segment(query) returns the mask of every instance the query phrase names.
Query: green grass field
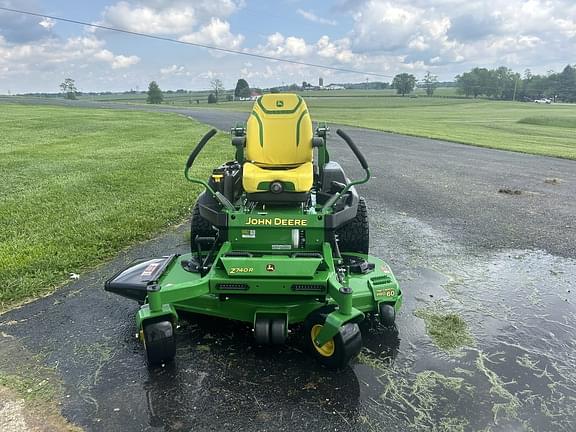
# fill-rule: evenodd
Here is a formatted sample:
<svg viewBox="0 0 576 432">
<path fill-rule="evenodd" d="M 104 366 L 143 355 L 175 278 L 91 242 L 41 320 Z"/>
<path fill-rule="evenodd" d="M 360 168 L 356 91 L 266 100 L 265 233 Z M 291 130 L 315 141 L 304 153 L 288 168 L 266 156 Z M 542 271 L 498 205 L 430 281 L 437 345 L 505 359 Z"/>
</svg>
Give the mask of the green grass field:
<svg viewBox="0 0 576 432">
<path fill-rule="evenodd" d="M 307 98 L 351 97 L 397 97 L 395 89 L 373 90 L 357 90 L 345 89 L 347 90 L 327 91 L 304 91 L 298 93 Z M 164 105 L 190 106 L 206 106 L 215 107 L 213 104 L 208 105 L 207 100 L 211 90 L 198 90 L 186 94 L 180 93 L 170 93 L 164 92 Z M 83 95 L 79 96 L 80 100 L 99 102 L 115 102 L 141 104 L 146 103 L 147 94 L 143 93 L 112 93 L 114 94 L 94 95 Z M 454 98 L 459 97 L 454 87 L 442 87 L 435 90 L 436 97 L 449 97 Z M 222 96 L 222 100 L 218 106 L 227 105 L 236 105 L 225 100 L 227 95 L 233 95 L 233 90 L 226 90 Z M 417 88 L 409 97 L 420 97 L 425 96 L 425 89 Z"/>
<path fill-rule="evenodd" d="M 145 239 L 172 224 L 179 223 L 188 215 L 198 189 L 183 179 L 183 165 L 190 151 L 208 127 L 174 114 L 155 114 L 121 111 L 0 104 L 0 235 L 0 311 L 24 300 L 48 293 L 68 279 L 70 273 L 82 273 L 116 254 L 121 249 L 132 243 Z M 212 150 L 206 150 L 198 161 L 195 172 L 204 177 L 222 160 L 222 153 L 231 152 L 227 137 L 223 134 L 211 142 Z"/>
<path fill-rule="evenodd" d="M 397 133 L 440 139 L 478 146 L 542 155 L 576 159 L 576 105 L 564 104 L 541 105 L 532 103 L 494 101 L 478 99 L 431 97 L 402 97 L 378 96 L 370 92 L 364 96 L 345 95 L 339 96 L 335 90 L 328 96 L 305 97 L 314 120 L 368 128 Z M 249 112 L 253 103 L 248 102 L 234 102 L 236 103 L 218 104 L 218 108 Z"/>
<path fill-rule="evenodd" d="M 208 89 L 204 91 L 196 91 L 189 94 L 175 93 L 164 93 L 164 104 L 170 105 L 189 106 L 197 104 L 197 100 L 202 104 L 207 104 L 208 95 L 211 93 Z M 100 95 L 95 96 L 89 95 L 83 95 L 78 97 L 79 100 L 83 100 L 99 102 L 116 102 L 127 103 L 146 104 L 147 95 L 140 93 L 133 94 L 127 93 L 128 94 L 114 93 L 116 94 Z"/>
<path fill-rule="evenodd" d="M 345 108 L 335 106 L 337 101 L 310 101 L 310 112 L 316 119 L 392 132 L 440 139 L 486 147 L 542 155 L 576 159 L 576 105 L 541 105 L 526 103 L 459 99 L 421 98 L 397 102 L 379 105 L 375 100 L 371 106 L 361 105 L 361 101 L 348 101 Z"/>
</svg>

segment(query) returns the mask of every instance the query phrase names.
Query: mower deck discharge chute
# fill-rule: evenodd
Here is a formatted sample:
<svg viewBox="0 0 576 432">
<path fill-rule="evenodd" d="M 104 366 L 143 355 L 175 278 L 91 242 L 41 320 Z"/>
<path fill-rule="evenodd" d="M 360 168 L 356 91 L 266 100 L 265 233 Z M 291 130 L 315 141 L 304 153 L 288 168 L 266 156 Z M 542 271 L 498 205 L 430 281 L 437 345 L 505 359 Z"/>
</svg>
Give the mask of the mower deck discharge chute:
<svg viewBox="0 0 576 432">
<path fill-rule="evenodd" d="M 191 177 L 190 170 L 198 154 L 217 131 L 213 129 L 203 137 L 186 161 L 185 176 L 189 181 L 203 185 L 205 189 L 195 204 L 191 224 L 191 253 L 138 261 L 106 282 L 105 290 L 139 301 L 142 305 L 137 314 L 136 321 L 149 365 L 171 361 L 175 354 L 175 330 L 179 311 L 215 316 L 248 323 L 253 326 L 257 344 L 282 344 L 286 340 L 289 326 L 301 323 L 307 348 L 320 362 L 331 368 L 342 368 L 359 353 L 362 343 L 358 322 L 376 316 L 385 326 L 391 326 L 401 305 L 402 295 L 395 277 L 385 262 L 368 254 L 369 227 L 365 200 L 358 195 L 355 186 L 369 181 L 370 173 L 366 160 L 352 140 L 341 129 L 336 132 L 350 147 L 365 171 L 364 179 L 350 181 L 338 163 L 330 160 L 326 145 L 327 127 L 318 127 L 315 132 L 303 98 L 293 94 L 268 94 L 257 99 L 246 126 L 231 128 L 232 143 L 236 148 L 235 160 L 215 168 L 208 181 Z"/>
</svg>

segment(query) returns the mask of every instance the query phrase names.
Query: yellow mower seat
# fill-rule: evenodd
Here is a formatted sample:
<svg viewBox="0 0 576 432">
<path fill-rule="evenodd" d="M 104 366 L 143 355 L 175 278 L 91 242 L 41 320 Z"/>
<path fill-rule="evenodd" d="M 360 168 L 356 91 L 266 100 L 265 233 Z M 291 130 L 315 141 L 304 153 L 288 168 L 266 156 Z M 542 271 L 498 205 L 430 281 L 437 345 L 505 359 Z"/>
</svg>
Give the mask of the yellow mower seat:
<svg viewBox="0 0 576 432">
<path fill-rule="evenodd" d="M 285 192 L 307 192 L 311 189 L 313 182 L 313 149 L 312 145 L 313 133 L 312 123 L 305 103 L 300 96 L 293 94 L 266 94 L 258 98 L 254 105 L 253 110 L 247 122 L 245 160 L 243 171 L 243 187 L 247 193 L 268 192 L 270 183 L 278 181 L 283 183 Z"/>
<path fill-rule="evenodd" d="M 295 168 L 291 169 L 276 170 L 264 169 L 252 163 L 245 163 L 243 171 L 243 185 L 245 190 L 250 193 L 259 192 L 268 192 L 270 183 L 276 181 L 280 181 L 286 184 L 285 191 L 290 192 L 307 192 L 311 189 L 313 180 L 313 167 L 312 162 L 307 162 Z"/>
</svg>

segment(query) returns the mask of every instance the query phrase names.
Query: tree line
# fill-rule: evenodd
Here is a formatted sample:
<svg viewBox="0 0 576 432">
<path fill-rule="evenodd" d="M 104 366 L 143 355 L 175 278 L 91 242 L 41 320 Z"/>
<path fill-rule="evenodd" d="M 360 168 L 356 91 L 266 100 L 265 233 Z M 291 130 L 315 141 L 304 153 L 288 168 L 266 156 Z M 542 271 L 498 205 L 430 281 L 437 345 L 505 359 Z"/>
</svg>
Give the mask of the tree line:
<svg viewBox="0 0 576 432">
<path fill-rule="evenodd" d="M 502 66 L 496 69 L 476 68 L 455 77 L 459 93 L 472 97 L 482 96 L 504 100 L 532 100 L 545 97 L 557 101 L 576 102 L 576 66 L 567 65 L 561 72 L 557 73 L 551 71 L 544 75 L 533 74 L 528 68 L 522 76 L 506 67 Z"/>
<path fill-rule="evenodd" d="M 555 101 L 576 102 L 576 66 L 568 65 L 560 72 L 549 71 L 546 75 L 533 74 L 528 68 L 522 75 L 504 66 L 493 69 L 481 68 L 477 67 L 455 77 L 455 85 L 458 93 L 470 97 L 484 97 L 503 100 L 528 101 L 544 98 L 548 98 Z M 392 87 L 396 89 L 397 93 L 403 96 L 412 92 L 417 85 L 425 89 L 427 95 L 432 96 L 439 85 L 437 77 L 427 71 L 422 80 L 418 81 L 414 75 L 405 73 L 396 75 L 392 82 Z"/>
<path fill-rule="evenodd" d="M 456 87 L 458 93 L 467 97 L 484 97 L 503 100 L 528 101 L 544 98 L 548 98 L 555 101 L 576 102 L 576 66 L 568 65 L 559 73 L 551 71 L 545 75 L 533 74 L 528 68 L 522 75 L 504 66 L 493 69 L 476 67 L 469 71 L 456 76 L 454 83 L 442 83 L 443 86 L 450 85 Z M 391 84 L 385 83 L 375 83 L 369 88 L 394 88 L 399 95 L 404 96 L 413 92 L 417 86 L 424 89 L 428 97 L 433 96 L 436 88 L 440 86 L 437 76 L 433 75 L 428 71 L 420 81 L 413 74 L 403 73 L 395 75 Z M 226 93 L 222 81 L 216 78 L 210 82 L 212 91 L 208 96 L 208 103 L 216 103 L 222 100 L 248 99 L 254 94 L 262 94 L 261 89 L 251 88 L 246 80 L 242 78 L 238 80 L 233 94 Z M 147 93 L 147 102 L 153 104 L 163 103 L 163 92 L 154 80 L 149 85 Z M 67 78 L 60 86 L 63 96 L 68 99 L 75 99 L 78 92 L 74 80 Z M 271 88 L 270 92 L 289 91 L 298 91 L 306 88 L 306 81 L 300 88 L 296 83 L 289 86 Z M 357 85 L 368 89 L 369 83 Z"/>
</svg>

